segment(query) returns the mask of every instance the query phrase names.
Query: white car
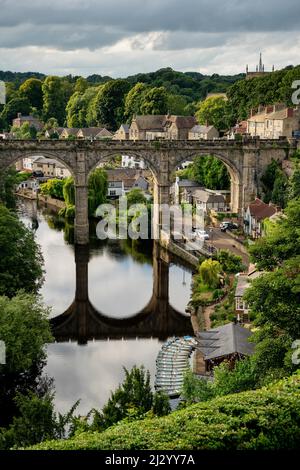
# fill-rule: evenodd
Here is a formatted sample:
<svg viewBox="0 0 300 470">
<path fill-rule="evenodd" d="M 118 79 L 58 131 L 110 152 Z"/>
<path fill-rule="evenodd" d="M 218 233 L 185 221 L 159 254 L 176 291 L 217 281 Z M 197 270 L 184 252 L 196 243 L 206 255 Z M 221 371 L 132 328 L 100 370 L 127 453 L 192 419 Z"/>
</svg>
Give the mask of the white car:
<svg viewBox="0 0 300 470">
<path fill-rule="evenodd" d="M 210 237 L 208 233 L 204 230 L 197 230 L 195 231 L 196 237 L 197 237 L 201 239 L 202 240 L 208 240 Z"/>
</svg>

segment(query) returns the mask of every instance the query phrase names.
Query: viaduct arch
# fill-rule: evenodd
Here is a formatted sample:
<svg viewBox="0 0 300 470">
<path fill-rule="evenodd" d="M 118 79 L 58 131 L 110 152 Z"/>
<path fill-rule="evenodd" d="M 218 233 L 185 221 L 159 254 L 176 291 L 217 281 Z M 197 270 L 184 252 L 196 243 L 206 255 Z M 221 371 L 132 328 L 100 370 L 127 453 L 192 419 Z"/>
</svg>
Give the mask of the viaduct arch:
<svg viewBox="0 0 300 470">
<path fill-rule="evenodd" d="M 87 183 L 89 174 L 99 163 L 107 161 L 110 157 L 120 154 L 134 155 L 146 161 L 154 176 L 154 201 L 156 209 L 154 213 L 154 227 L 159 233 L 161 225 L 160 205 L 169 203 L 170 191 L 170 186 L 174 172 L 184 161 L 191 160 L 200 155 L 214 155 L 226 164 L 231 177 L 231 197 L 232 211 L 241 214 L 242 210 L 260 191 L 260 178 L 265 168 L 272 160 L 283 161 L 297 146 L 295 140 L 263 140 L 252 138 L 245 138 L 241 141 L 230 140 L 196 141 L 91 141 L 44 140 L 38 141 L 4 140 L 0 141 L 0 171 L 13 164 L 20 159 L 27 156 L 40 155 L 58 160 L 64 164 L 74 176 L 76 197 L 75 206 L 76 211 L 75 222 L 75 240 L 77 244 L 87 244 L 89 236 L 88 209 L 88 190 Z"/>
</svg>

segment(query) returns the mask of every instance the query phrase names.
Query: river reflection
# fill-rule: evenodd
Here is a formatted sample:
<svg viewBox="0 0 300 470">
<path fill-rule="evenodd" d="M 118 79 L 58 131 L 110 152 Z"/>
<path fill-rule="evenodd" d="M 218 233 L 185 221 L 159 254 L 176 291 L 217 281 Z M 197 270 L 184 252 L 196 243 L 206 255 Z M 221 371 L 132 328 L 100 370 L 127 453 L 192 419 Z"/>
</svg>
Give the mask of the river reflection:
<svg viewBox="0 0 300 470">
<path fill-rule="evenodd" d="M 36 203 L 29 201 L 21 201 L 19 208 L 20 216 L 25 223 L 36 230 L 36 238 L 41 247 L 45 261 L 45 282 L 41 290 L 45 303 L 52 308 L 52 321 L 57 342 L 48 346 L 48 362 L 45 373 L 54 378 L 56 391 L 56 406 L 59 411 L 65 411 L 80 397 L 79 413 L 85 413 L 93 407 L 101 408 L 106 401 L 110 393 L 122 380 L 124 374 L 122 367 L 130 368 L 135 364 L 139 365 L 144 364 L 150 371 L 153 382 L 155 371 L 155 360 L 164 339 L 171 334 L 191 334 L 189 318 L 182 314 L 190 298 L 191 280 L 192 271 L 182 266 L 178 260 L 170 262 L 163 261 L 157 253 L 152 257 L 152 247 L 116 241 L 102 242 L 92 237 L 90 249 L 80 248 L 75 250 L 73 245 L 67 243 L 64 222 L 47 212 L 36 208 Z"/>
</svg>

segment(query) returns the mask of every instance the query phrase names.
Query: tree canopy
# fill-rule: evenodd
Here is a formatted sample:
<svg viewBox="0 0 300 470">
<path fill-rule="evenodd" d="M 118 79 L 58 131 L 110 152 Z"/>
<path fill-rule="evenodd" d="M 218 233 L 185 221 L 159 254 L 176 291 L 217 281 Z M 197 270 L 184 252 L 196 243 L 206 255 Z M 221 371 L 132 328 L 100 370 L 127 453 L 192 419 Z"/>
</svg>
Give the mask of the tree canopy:
<svg viewBox="0 0 300 470">
<path fill-rule="evenodd" d="M 35 241 L 33 232 L 22 223 L 15 214 L 2 205 L 0 205 L 0 250 L 1 254 L 0 261 L 0 295 L 6 295 L 12 298 L 19 290 L 23 289 L 27 292 L 37 293 L 42 284 L 43 280 L 43 259 L 40 248 Z"/>
</svg>

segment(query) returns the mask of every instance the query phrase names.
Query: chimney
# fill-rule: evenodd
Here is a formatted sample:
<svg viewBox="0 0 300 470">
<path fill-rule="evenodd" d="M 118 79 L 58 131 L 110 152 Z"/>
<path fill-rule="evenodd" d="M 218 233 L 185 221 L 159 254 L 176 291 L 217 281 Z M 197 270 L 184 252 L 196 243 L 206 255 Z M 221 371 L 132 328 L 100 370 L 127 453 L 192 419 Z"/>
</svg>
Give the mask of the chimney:
<svg viewBox="0 0 300 470">
<path fill-rule="evenodd" d="M 266 111 L 267 114 L 272 113 L 274 109 L 274 107 L 272 104 L 271 106 L 267 106 Z"/>
<path fill-rule="evenodd" d="M 23 113 L 17 113 L 17 118 L 21 118 L 22 114 Z"/>
<path fill-rule="evenodd" d="M 294 116 L 294 109 L 292 108 L 287 108 L 287 113 L 286 117 L 289 118 L 293 118 Z"/>
</svg>

